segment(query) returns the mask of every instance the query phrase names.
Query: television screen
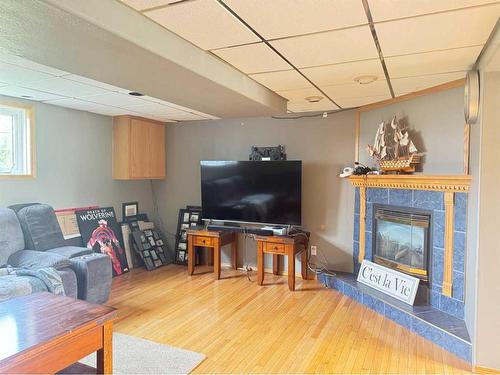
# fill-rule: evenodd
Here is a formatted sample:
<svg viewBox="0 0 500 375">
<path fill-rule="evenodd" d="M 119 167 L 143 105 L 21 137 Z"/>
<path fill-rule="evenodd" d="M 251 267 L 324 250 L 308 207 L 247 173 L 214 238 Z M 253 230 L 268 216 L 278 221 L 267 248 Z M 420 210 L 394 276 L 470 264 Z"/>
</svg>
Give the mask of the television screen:
<svg viewBox="0 0 500 375">
<path fill-rule="evenodd" d="M 301 225 L 301 187 L 302 161 L 201 161 L 201 179 L 202 213 L 203 219 L 209 220 L 271 224 Z"/>
</svg>

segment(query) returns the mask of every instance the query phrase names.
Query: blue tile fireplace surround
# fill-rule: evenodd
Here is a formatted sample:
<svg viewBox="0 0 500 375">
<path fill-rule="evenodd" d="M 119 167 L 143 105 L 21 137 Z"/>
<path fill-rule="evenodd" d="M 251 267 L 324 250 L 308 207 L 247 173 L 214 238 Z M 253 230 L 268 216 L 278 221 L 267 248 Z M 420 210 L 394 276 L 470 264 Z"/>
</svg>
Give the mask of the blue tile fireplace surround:
<svg viewBox="0 0 500 375">
<path fill-rule="evenodd" d="M 405 209 L 412 208 L 429 211 L 432 219 L 429 249 L 429 304 L 410 306 L 356 281 L 357 273 L 359 269 L 360 199 L 360 191 L 358 186 L 355 193 L 353 252 L 354 274 L 340 273 L 333 275 L 321 274 L 318 279 L 328 287 L 339 291 L 416 333 L 428 339 L 465 360 L 471 363 L 472 347 L 464 320 L 464 300 L 466 225 L 467 193 L 455 192 L 454 197 L 452 290 L 451 297 L 443 294 L 443 275 L 445 252 L 445 212 L 444 191 L 385 188 L 366 188 L 365 245 L 364 259 L 373 261 L 373 242 L 376 236 L 372 234 L 373 228 L 373 213 L 374 205 L 386 205 L 397 206 Z"/>
</svg>

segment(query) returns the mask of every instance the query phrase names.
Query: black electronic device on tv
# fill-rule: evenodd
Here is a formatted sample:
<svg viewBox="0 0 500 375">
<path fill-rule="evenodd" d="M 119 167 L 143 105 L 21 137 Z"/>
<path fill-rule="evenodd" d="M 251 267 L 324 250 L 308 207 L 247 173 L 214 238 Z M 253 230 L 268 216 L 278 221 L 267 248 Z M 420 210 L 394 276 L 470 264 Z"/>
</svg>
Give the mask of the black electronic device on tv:
<svg viewBox="0 0 500 375">
<path fill-rule="evenodd" d="M 201 180 L 202 216 L 203 220 L 267 224 L 290 225 L 301 225 L 301 191 L 302 161 L 201 161 Z"/>
</svg>

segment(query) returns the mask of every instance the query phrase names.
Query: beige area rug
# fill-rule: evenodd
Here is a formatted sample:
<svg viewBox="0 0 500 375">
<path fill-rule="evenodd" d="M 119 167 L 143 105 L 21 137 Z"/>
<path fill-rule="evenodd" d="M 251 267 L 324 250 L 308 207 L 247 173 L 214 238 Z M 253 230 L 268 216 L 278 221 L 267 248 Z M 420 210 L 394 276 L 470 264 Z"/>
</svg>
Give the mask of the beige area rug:
<svg viewBox="0 0 500 375">
<path fill-rule="evenodd" d="M 203 354 L 190 351 L 162 344 L 136 337 L 114 332 L 113 335 L 113 373 L 118 374 L 188 374 L 207 357 Z M 94 353 L 84 358 L 80 362 L 92 367 L 96 367 L 96 355 Z"/>
</svg>

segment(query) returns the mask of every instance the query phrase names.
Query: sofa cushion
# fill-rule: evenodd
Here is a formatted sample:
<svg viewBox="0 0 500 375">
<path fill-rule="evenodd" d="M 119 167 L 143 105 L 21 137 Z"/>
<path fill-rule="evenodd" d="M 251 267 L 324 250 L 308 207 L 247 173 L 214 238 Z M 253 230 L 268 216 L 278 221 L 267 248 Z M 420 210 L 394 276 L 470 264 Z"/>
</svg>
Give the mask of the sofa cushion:
<svg viewBox="0 0 500 375">
<path fill-rule="evenodd" d="M 11 255 L 8 259 L 8 264 L 14 267 L 29 268 L 33 268 L 52 267 L 58 270 L 71 266 L 71 262 L 68 258 L 58 254 L 46 252 L 42 252 L 33 250 L 21 250 Z"/>
<path fill-rule="evenodd" d="M 5 264 L 10 255 L 25 248 L 24 236 L 18 219 L 14 211 L 7 208 L 0 208 L 0 265 Z"/>
<path fill-rule="evenodd" d="M 61 255 L 70 258 L 78 257 L 84 255 L 92 254 L 93 252 L 92 250 L 87 248 L 74 246 L 64 246 L 60 247 L 46 250 L 46 252 L 49 252 Z"/>
<path fill-rule="evenodd" d="M 60 247 L 64 246 L 64 238 L 54 211 L 50 205 L 42 204 L 36 204 L 27 206 L 19 210 L 17 213 L 25 238 L 25 248 L 33 250 L 44 251 L 48 249 Z"/>
</svg>

